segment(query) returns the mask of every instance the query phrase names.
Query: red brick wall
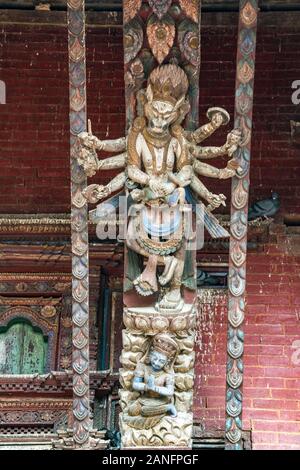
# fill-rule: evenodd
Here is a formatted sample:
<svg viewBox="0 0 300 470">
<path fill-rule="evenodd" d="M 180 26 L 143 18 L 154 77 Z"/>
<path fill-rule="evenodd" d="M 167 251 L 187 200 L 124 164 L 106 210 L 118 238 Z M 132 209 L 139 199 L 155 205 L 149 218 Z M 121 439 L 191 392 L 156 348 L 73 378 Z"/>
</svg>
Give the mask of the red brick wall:
<svg viewBox="0 0 300 470">
<path fill-rule="evenodd" d="M 70 212 L 69 154 L 68 79 L 67 31 L 61 26 L 35 26 L 6 24 L 2 26 L 1 36 L 0 77 L 6 83 L 7 95 L 7 105 L 0 105 L 0 145 L 1 149 L 0 158 L 1 171 L 0 176 L 0 213 L 33 213 Z M 106 136 L 116 137 L 124 134 L 124 118 L 122 29 L 95 28 L 88 31 L 87 40 L 88 115 L 92 120 L 94 132 L 102 138 Z"/>
<path fill-rule="evenodd" d="M 0 185 L 2 189 L 0 197 L 0 213 L 61 212 L 69 211 L 68 87 L 67 62 L 67 36 L 64 26 L 8 24 L 3 24 L 1 29 L 1 78 L 7 84 L 7 105 L 0 105 L 1 125 L 0 129 L 1 163 Z M 300 36 L 298 22 L 279 12 L 281 24 L 272 27 L 274 14 L 265 15 L 258 32 L 257 70 L 255 89 L 253 152 L 251 175 L 251 199 L 267 195 L 275 188 L 282 196 L 282 212 L 297 212 L 299 208 L 300 184 L 300 169 L 299 150 L 292 146 L 290 140 L 290 119 L 295 119 L 297 110 L 291 101 L 291 83 L 300 77 Z M 124 111 L 122 49 L 122 29 L 113 27 L 107 28 L 88 28 L 87 40 L 88 114 L 93 123 L 93 131 L 101 137 L 122 135 L 124 128 Z M 236 15 L 230 16 L 230 21 L 226 20 L 227 16 L 205 15 L 202 36 L 202 65 L 200 85 L 200 119 L 202 123 L 206 121 L 205 113 L 209 106 L 225 106 L 233 115 L 236 47 Z M 230 185 L 225 182 L 217 187 L 229 196 Z M 209 142 L 222 143 L 225 134 L 225 130 Z M 104 174 L 97 176 L 96 181 L 104 181 L 109 175 Z M 226 26 L 215 26 L 225 21 Z"/>
<path fill-rule="evenodd" d="M 252 431 L 253 449 L 300 449 L 300 443 L 300 266 L 299 234 L 284 234 L 284 226 L 272 226 L 267 242 L 256 252 L 248 253 L 247 280 L 247 300 L 245 333 L 244 378 L 244 429 Z M 221 291 L 205 302 L 200 311 L 197 347 L 195 417 L 205 431 L 216 431 L 224 428 L 226 321 L 226 294 Z"/>
<path fill-rule="evenodd" d="M 253 431 L 253 443 L 255 449 L 300 449 L 300 443 L 300 315 L 300 251 L 291 246 L 293 235 L 288 236 L 273 236 L 271 242 L 264 246 L 263 252 L 259 254 L 250 254 L 248 258 L 247 291 L 247 321 L 245 329 L 246 338 L 245 343 L 245 386 L 244 390 L 245 402 L 244 425 Z M 299 248 L 299 236 L 296 242 Z"/>
</svg>

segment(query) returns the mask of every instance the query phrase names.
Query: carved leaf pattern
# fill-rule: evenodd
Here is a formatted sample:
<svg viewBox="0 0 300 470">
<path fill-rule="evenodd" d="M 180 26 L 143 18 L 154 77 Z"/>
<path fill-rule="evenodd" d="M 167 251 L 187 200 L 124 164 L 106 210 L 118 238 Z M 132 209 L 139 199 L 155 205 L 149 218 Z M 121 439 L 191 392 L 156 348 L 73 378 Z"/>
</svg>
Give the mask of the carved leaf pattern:
<svg viewBox="0 0 300 470">
<path fill-rule="evenodd" d="M 190 18 L 196 23 L 198 23 L 199 19 L 199 0 L 179 0 L 180 5 L 185 14 Z"/>
<path fill-rule="evenodd" d="M 143 44 L 143 30 L 139 22 L 133 19 L 129 24 L 125 25 L 124 32 L 124 60 L 126 64 L 135 58 L 141 48 Z"/>
<path fill-rule="evenodd" d="M 148 0 L 150 6 L 152 7 L 153 11 L 158 17 L 160 19 L 166 14 L 172 3 L 172 0 Z"/>
<path fill-rule="evenodd" d="M 142 4 L 142 0 L 124 0 L 123 2 L 124 22 L 125 24 L 129 22 L 130 20 L 134 18 L 140 9 Z"/>
<path fill-rule="evenodd" d="M 253 26 L 256 22 L 257 18 L 257 12 L 255 8 L 253 6 L 250 1 L 244 6 L 244 7 L 241 13 L 241 18 L 245 26 L 249 27 Z"/>
<path fill-rule="evenodd" d="M 157 21 L 153 15 L 148 22 L 147 29 L 147 35 L 149 44 L 153 54 L 157 61 L 161 64 L 167 56 L 170 50 L 173 45 L 175 37 L 175 26 L 173 20 L 169 17 L 162 21 Z"/>
</svg>

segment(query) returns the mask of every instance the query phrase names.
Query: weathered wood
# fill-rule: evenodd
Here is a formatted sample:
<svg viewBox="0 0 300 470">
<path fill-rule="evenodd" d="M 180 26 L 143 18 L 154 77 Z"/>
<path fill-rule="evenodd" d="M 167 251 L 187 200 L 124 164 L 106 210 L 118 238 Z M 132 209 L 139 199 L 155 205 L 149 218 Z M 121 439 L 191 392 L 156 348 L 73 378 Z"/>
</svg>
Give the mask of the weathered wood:
<svg viewBox="0 0 300 470">
<path fill-rule="evenodd" d="M 226 449 L 231 450 L 241 450 L 243 446 L 242 437 L 243 371 L 244 334 L 243 327 L 245 307 L 246 269 L 249 187 L 249 177 L 251 150 L 252 121 L 255 63 L 257 18 L 258 6 L 257 0 L 240 0 L 240 7 L 238 41 L 235 104 L 235 127 L 242 130 L 242 143 L 237 155 L 240 165 L 237 176 L 233 178 L 232 187 L 230 236 L 229 269 L 228 316 L 227 367 L 226 412 Z"/>
<path fill-rule="evenodd" d="M 72 359 L 73 373 L 73 438 L 75 443 L 79 448 L 88 445 L 89 441 L 91 425 L 90 413 L 89 374 L 89 274 L 88 251 L 88 213 L 86 200 L 82 197 L 82 191 L 86 184 L 86 178 L 82 168 L 77 164 L 76 155 L 78 151 L 77 140 L 78 134 L 86 129 L 86 65 L 85 42 L 85 0 L 68 0 L 68 24 L 70 107 L 70 154 L 71 176 L 71 205 L 72 271 L 72 316 L 73 328 L 72 335 L 73 355 Z"/>
</svg>

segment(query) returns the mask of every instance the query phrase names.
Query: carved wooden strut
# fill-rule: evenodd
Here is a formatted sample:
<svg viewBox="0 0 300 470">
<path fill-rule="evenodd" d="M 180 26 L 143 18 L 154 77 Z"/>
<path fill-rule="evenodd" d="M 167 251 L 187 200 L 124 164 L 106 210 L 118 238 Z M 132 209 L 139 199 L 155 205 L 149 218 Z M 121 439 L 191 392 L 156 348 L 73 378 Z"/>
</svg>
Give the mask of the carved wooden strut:
<svg viewBox="0 0 300 470">
<path fill-rule="evenodd" d="M 241 450 L 243 446 L 242 436 L 243 372 L 244 335 L 243 328 L 245 309 L 246 267 L 248 211 L 249 179 L 251 148 L 252 119 L 255 64 L 256 39 L 258 4 L 257 0 L 240 0 L 238 43 L 235 109 L 235 127 L 242 129 L 242 141 L 236 154 L 240 167 L 232 182 L 231 220 L 230 229 L 229 289 L 228 310 L 227 373 L 226 404 L 226 450 Z"/>
<path fill-rule="evenodd" d="M 211 193 L 201 181 L 201 176 L 223 179 L 235 176 L 240 164 L 231 157 L 240 145 L 241 131 L 237 128 L 230 132 L 225 143 L 220 147 L 205 147 L 201 143 L 229 120 L 229 114 L 221 108 L 210 108 L 207 113 L 208 123 L 197 128 L 198 102 L 198 82 L 200 62 L 199 45 L 200 2 L 172 1 L 155 2 L 124 0 L 125 73 L 128 134 L 120 139 L 101 141 L 92 134 L 91 127 L 78 135 L 82 147 L 76 158 L 87 176 L 93 176 L 98 170 L 117 169 L 122 171 L 106 185 L 89 185 L 79 193 L 92 204 L 119 191 L 117 195 L 98 205 L 96 212 L 99 221 L 107 216 L 107 205 L 111 214 L 120 203 L 118 196 L 126 196 L 128 222 L 125 240 L 124 321 L 123 341 L 120 400 L 121 407 L 120 424 L 123 448 L 154 447 L 191 448 L 193 419 L 192 411 L 194 364 L 194 342 L 196 315 L 194 304 L 196 284 L 195 279 L 195 245 L 190 252 L 188 242 L 192 227 L 191 211 L 198 203 L 202 209 L 205 227 L 214 238 L 229 236 L 228 232 L 220 226 L 211 212 L 221 205 L 225 205 L 225 195 Z M 230 157 L 226 167 L 219 169 L 202 161 L 224 155 Z M 100 161 L 97 152 L 113 152 L 119 154 Z M 205 207 L 200 199 L 208 202 Z"/>
</svg>

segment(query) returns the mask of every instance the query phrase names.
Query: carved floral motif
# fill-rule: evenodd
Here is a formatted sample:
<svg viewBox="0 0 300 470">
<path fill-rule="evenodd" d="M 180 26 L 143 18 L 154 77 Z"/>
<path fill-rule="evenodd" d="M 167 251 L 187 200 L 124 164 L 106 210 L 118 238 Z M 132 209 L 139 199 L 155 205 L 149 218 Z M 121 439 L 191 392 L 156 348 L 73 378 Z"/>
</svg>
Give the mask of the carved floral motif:
<svg viewBox="0 0 300 470">
<path fill-rule="evenodd" d="M 123 0 L 123 4 L 124 24 L 128 23 L 129 21 L 135 17 L 140 9 L 142 4 L 142 0 Z"/>
<path fill-rule="evenodd" d="M 153 11 L 157 16 L 160 19 L 166 14 L 172 3 L 172 0 L 148 0 L 149 4 L 151 7 Z"/>
<path fill-rule="evenodd" d="M 183 10 L 188 17 L 192 19 L 195 23 L 198 23 L 199 19 L 199 0 L 179 0 L 180 5 Z"/>
<path fill-rule="evenodd" d="M 143 44 L 143 29 L 139 21 L 133 19 L 129 24 L 125 25 L 124 30 L 124 60 L 125 64 L 126 64 L 135 58 L 140 50 Z"/>
<path fill-rule="evenodd" d="M 248 1 L 245 5 L 241 11 L 241 20 L 244 24 L 247 27 L 253 27 L 257 20 L 257 11 L 252 4 L 252 2 Z"/>
<path fill-rule="evenodd" d="M 178 36 L 179 46 L 181 51 L 183 55 L 193 66 L 198 67 L 200 62 L 199 45 L 200 47 L 199 40 L 199 32 L 198 27 L 191 23 L 190 21 L 184 20 L 178 27 Z"/>
</svg>

